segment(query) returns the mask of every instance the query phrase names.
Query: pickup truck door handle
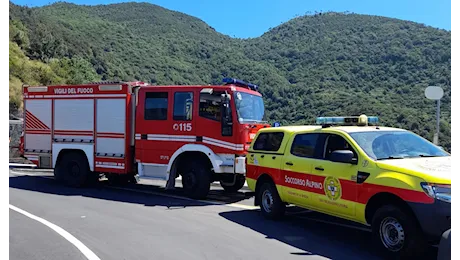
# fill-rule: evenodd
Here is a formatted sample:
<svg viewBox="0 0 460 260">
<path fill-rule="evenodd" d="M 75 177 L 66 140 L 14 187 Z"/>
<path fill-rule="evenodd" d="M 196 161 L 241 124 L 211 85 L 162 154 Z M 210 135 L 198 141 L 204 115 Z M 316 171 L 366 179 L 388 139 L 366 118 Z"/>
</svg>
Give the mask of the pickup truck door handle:
<svg viewBox="0 0 460 260">
<path fill-rule="evenodd" d="M 264 155 L 261 155 L 261 158 L 264 158 Z"/>
<path fill-rule="evenodd" d="M 293 166 L 293 163 L 291 162 L 287 162 L 284 164 L 288 165 Z"/>
<path fill-rule="evenodd" d="M 324 171 L 324 168 L 320 167 L 315 167 L 315 169 L 320 171 Z"/>
</svg>

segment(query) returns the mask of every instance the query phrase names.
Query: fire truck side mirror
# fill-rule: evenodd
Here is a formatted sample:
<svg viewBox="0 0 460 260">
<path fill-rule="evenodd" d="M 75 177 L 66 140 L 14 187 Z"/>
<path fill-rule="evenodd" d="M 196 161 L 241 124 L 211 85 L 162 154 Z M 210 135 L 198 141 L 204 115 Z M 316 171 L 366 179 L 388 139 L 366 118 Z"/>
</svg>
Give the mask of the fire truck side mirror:
<svg viewBox="0 0 460 260">
<path fill-rule="evenodd" d="M 221 114 L 222 132 L 222 136 L 232 136 L 232 132 L 233 128 L 231 113 L 230 102 L 230 95 L 228 94 L 222 94 L 221 97 L 221 109 L 222 113 Z"/>
<path fill-rule="evenodd" d="M 221 94 L 221 100 L 224 104 L 224 102 L 229 102 L 231 98 L 230 94 L 224 93 L 225 94 Z"/>
<path fill-rule="evenodd" d="M 223 121 L 230 121 L 231 124 L 231 118 L 230 101 L 230 95 L 228 94 L 223 94 L 221 95 L 222 113 Z"/>
</svg>

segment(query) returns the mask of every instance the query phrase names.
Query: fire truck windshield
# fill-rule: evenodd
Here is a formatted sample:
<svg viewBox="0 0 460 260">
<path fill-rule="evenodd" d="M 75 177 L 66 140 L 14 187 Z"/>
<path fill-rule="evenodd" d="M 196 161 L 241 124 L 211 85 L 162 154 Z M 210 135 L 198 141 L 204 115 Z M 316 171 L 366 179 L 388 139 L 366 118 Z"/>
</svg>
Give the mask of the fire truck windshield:
<svg viewBox="0 0 460 260">
<path fill-rule="evenodd" d="M 235 104 L 237 112 L 239 123 L 262 123 L 264 118 L 264 105 L 262 97 L 242 92 L 235 92 L 234 94 Z"/>
</svg>

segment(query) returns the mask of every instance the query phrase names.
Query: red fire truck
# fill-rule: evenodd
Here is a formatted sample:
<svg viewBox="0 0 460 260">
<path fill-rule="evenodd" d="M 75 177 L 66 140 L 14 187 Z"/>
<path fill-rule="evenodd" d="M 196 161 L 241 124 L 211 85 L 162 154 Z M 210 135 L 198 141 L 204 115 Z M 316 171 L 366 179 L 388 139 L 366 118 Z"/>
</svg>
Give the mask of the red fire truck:
<svg viewBox="0 0 460 260">
<path fill-rule="evenodd" d="M 219 181 L 224 190 L 233 192 L 239 190 L 244 185 L 246 169 L 245 155 L 252 139 L 260 128 L 270 126 L 264 122 L 264 106 L 261 94 L 257 90 L 257 86 L 237 79 L 226 78 L 223 85 L 179 86 L 151 86 L 142 82 L 103 82 L 80 85 L 40 86 L 23 86 L 25 119 L 24 123 L 23 150 L 24 156 L 41 168 L 54 168 L 54 178 L 65 184 L 78 187 L 97 180 L 103 175 L 113 182 L 124 183 L 144 178 L 165 180 L 167 189 L 174 188 L 176 178 L 181 176 L 183 188 L 187 196 L 198 199 L 205 198 L 208 193 L 212 182 Z"/>
</svg>

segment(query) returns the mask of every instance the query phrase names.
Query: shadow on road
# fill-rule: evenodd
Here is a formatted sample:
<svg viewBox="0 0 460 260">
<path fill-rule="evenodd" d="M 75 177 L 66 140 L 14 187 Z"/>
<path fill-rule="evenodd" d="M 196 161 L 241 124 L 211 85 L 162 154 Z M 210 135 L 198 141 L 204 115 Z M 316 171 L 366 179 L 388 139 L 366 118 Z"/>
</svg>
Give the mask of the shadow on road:
<svg viewBox="0 0 460 260">
<path fill-rule="evenodd" d="M 40 176 L 33 176 L 22 175 L 18 176 L 10 176 L 9 181 L 9 187 L 12 188 L 37 192 L 66 196 L 81 196 L 91 198 L 130 203 L 141 204 L 147 206 L 164 206 L 173 209 L 190 207 L 214 205 L 210 202 L 193 200 L 185 198 L 181 198 L 182 192 L 180 188 L 173 191 L 166 191 L 158 186 L 137 184 L 129 185 L 125 187 L 131 189 L 139 191 L 149 191 L 159 193 L 159 195 L 154 194 L 140 193 L 127 190 L 110 189 L 106 182 L 101 182 L 93 187 L 81 188 L 76 188 L 65 186 L 57 182 L 53 179 Z M 209 197 L 219 197 L 219 193 L 223 194 L 221 203 L 232 203 L 243 200 L 247 197 L 244 193 L 240 193 L 233 195 L 225 195 L 223 191 L 211 191 Z M 170 197 L 167 195 L 173 195 L 176 197 Z M 166 196 L 161 196 L 162 193 Z"/>
<path fill-rule="evenodd" d="M 268 239 L 274 239 L 291 246 L 299 249 L 300 251 L 291 252 L 291 255 L 297 255 L 301 256 L 312 255 L 317 255 L 333 259 L 384 259 L 375 249 L 372 243 L 371 233 L 369 232 L 314 221 L 294 216 L 285 216 L 281 221 L 272 221 L 266 220 L 261 216 L 260 212 L 244 210 L 245 211 L 232 211 L 219 213 L 219 215 L 228 220 L 251 229 L 262 234 Z M 428 254 L 426 259 L 436 259 L 436 252 Z"/>
<path fill-rule="evenodd" d="M 216 189 L 216 185 L 212 184 L 211 189 L 207 197 L 208 200 L 218 201 L 218 202 L 227 204 L 236 203 L 249 198 L 253 197 L 253 192 L 242 192 L 232 193 L 228 193 L 219 187 L 220 188 Z M 186 197 L 183 191 L 182 187 L 177 187 L 177 183 L 175 190 L 171 191 L 166 191 L 163 187 L 157 186 L 150 184 L 136 184 L 129 184 L 124 187 L 129 188 L 138 191 L 152 191 L 160 193 L 168 194 L 177 196 Z M 100 183 L 104 186 L 103 182 Z M 110 187 L 115 187 L 114 185 Z"/>
</svg>

